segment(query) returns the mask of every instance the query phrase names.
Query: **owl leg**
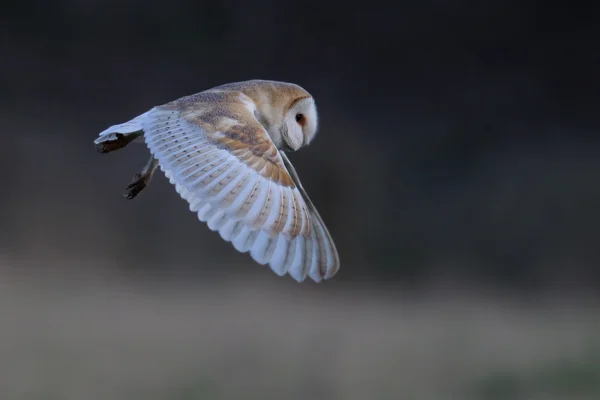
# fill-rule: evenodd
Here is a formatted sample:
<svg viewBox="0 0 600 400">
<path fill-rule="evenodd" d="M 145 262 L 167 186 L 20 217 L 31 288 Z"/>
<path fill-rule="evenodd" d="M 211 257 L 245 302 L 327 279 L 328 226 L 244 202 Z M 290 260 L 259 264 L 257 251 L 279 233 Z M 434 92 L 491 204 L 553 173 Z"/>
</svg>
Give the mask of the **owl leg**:
<svg viewBox="0 0 600 400">
<path fill-rule="evenodd" d="M 132 199 L 136 197 L 149 183 L 152 177 L 154 172 L 158 166 L 158 161 L 152 155 L 150 158 L 142 170 L 142 171 L 135 174 L 131 183 L 127 187 L 123 195 L 128 199 Z"/>
</svg>

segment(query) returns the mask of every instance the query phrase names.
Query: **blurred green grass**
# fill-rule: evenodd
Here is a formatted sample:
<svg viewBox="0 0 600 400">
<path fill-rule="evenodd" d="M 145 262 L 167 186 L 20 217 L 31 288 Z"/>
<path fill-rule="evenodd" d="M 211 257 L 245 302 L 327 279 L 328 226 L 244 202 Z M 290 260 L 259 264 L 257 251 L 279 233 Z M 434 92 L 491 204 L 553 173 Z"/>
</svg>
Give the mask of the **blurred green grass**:
<svg viewBox="0 0 600 400">
<path fill-rule="evenodd" d="M 325 399 L 519 400 L 600 399 L 600 315 L 593 303 L 572 303 L 558 300 L 551 304 L 526 305 L 486 296 L 440 294 L 415 298 L 332 283 L 300 285 L 278 278 L 262 282 L 239 280 L 223 284 L 134 283 L 123 279 L 78 279 L 65 275 L 53 280 L 12 277 L 4 273 L 0 288 L 0 398 L 25 400 L 52 399 L 126 399 L 169 400 L 246 398 Z"/>
<path fill-rule="evenodd" d="M 597 348 L 591 348 L 589 353 L 578 357 L 563 356 L 560 360 L 551 361 L 523 369 L 507 369 L 487 372 L 487 376 L 475 381 L 471 395 L 472 399 L 494 400 L 565 399 L 600 399 L 600 354 Z"/>
</svg>

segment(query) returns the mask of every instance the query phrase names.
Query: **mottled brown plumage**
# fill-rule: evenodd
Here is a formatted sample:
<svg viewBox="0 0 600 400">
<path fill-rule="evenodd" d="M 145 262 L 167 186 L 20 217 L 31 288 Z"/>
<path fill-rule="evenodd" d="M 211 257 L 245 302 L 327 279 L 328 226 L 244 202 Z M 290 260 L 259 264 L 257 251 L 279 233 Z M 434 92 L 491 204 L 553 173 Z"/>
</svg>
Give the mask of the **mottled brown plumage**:
<svg viewBox="0 0 600 400">
<path fill-rule="evenodd" d="M 183 118 L 202 127 L 207 133 L 210 139 L 217 145 L 223 146 L 234 154 L 242 161 L 255 169 L 265 177 L 285 186 L 296 187 L 285 167 L 277 150 L 264 127 L 254 116 L 248 114 L 248 104 L 253 102 L 264 119 L 264 124 L 272 124 L 276 117 L 283 118 L 286 112 L 301 99 L 310 97 L 309 93 L 297 85 L 283 84 L 276 81 L 261 85 L 258 81 L 247 85 L 240 83 L 229 84 L 179 99 L 162 106 L 162 108 L 179 111 Z"/>
</svg>

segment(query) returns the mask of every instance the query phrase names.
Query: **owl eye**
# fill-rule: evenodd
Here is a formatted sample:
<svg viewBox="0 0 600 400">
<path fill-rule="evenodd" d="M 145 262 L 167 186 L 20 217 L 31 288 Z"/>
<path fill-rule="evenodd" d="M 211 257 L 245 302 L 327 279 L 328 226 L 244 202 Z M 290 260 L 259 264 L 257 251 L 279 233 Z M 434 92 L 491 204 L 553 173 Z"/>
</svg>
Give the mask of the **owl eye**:
<svg viewBox="0 0 600 400">
<path fill-rule="evenodd" d="M 304 115 L 300 113 L 298 114 L 296 114 L 295 119 L 297 123 L 302 124 L 304 120 Z"/>
</svg>

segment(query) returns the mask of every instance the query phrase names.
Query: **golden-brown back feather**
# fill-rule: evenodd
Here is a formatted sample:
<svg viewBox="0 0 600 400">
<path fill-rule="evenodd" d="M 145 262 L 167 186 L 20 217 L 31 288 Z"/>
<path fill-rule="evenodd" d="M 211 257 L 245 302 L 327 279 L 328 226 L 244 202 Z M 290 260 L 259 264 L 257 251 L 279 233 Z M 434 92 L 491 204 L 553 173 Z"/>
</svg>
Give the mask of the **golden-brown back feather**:
<svg viewBox="0 0 600 400">
<path fill-rule="evenodd" d="M 265 129 L 248 109 L 253 100 L 240 91 L 231 89 L 225 90 L 214 89 L 173 101 L 159 108 L 179 111 L 182 118 L 203 128 L 206 132 L 208 137 L 216 145 L 228 150 L 248 166 L 254 169 L 266 178 L 285 186 L 296 187 L 285 167 L 277 149 L 269 137 Z"/>
</svg>

